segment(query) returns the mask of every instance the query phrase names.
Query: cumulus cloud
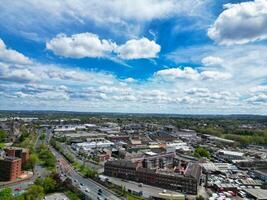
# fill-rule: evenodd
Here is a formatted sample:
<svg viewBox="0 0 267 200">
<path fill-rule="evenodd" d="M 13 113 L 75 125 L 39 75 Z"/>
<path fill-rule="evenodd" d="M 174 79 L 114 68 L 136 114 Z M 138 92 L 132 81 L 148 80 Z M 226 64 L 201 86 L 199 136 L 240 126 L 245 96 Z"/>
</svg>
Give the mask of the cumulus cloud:
<svg viewBox="0 0 267 200">
<path fill-rule="evenodd" d="M 155 76 L 165 78 L 172 80 L 179 79 L 188 79 L 195 80 L 199 79 L 200 75 L 197 70 L 194 69 L 190 67 L 185 67 L 184 69 L 178 68 L 172 68 L 161 70 L 155 73 Z"/>
<path fill-rule="evenodd" d="M 212 80 L 210 79 L 217 80 L 226 80 L 231 78 L 233 76 L 229 73 L 217 71 L 204 71 L 200 73 L 202 78 L 202 79 L 207 80 Z"/>
<path fill-rule="evenodd" d="M 245 100 L 248 102 L 254 104 L 267 104 L 267 95 L 265 94 L 257 94 L 257 95 L 250 97 L 247 99 Z"/>
<path fill-rule="evenodd" d="M 172 68 L 161 70 L 155 73 L 155 77 L 159 77 L 164 78 L 168 80 L 182 79 L 197 80 L 226 80 L 230 78 L 231 78 L 231 74 L 229 73 L 217 71 L 204 71 L 200 72 L 196 69 L 194 69 L 190 67 L 185 67 L 184 69 L 178 68 Z"/>
<path fill-rule="evenodd" d="M 225 9 L 219 16 L 214 23 L 208 30 L 208 36 L 217 43 L 223 45 L 243 44 L 251 42 L 263 40 L 267 39 L 267 0 L 255 0 L 251 1 L 234 4 L 225 4 Z"/>
<path fill-rule="evenodd" d="M 130 40 L 125 43 L 117 48 L 118 56 L 123 59 L 130 59 L 149 58 L 153 58 L 157 56 L 157 53 L 159 53 L 161 48 L 160 45 L 156 44 L 155 41 L 151 41 L 146 38 L 142 38 L 137 40 L 135 39 Z"/>
<path fill-rule="evenodd" d="M 249 90 L 252 92 L 266 92 L 267 94 L 267 85 L 260 85 L 255 87 L 254 87 Z"/>
<path fill-rule="evenodd" d="M 88 33 L 75 34 L 69 37 L 64 34 L 60 34 L 46 43 L 46 48 L 52 51 L 57 55 L 74 58 L 97 57 L 109 57 L 113 54 L 117 54 L 122 59 L 132 59 L 149 58 L 153 58 L 157 56 L 157 54 L 160 50 L 160 45 L 156 44 L 155 41 L 151 41 L 146 38 L 128 40 L 125 44 L 118 45 L 110 40 L 100 39 L 98 35 L 86 32 Z"/>
<path fill-rule="evenodd" d="M 6 81 L 17 82 L 26 82 L 35 81 L 39 79 L 30 69 L 24 68 L 26 69 L 18 68 L 13 66 L 8 63 L 1 63 L 0 61 L 0 80 Z"/>
<path fill-rule="evenodd" d="M 95 57 L 104 57 L 108 55 L 113 52 L 115 48 L 116 50 L 116 44 L 109 40 L 102 39 L 102 41 L 98 36 L 98 35 L 90 33 L 79 33 L 81 34 L 76 34 L 69 37 L 64 34 L 60 34 L 48 42 L 46 44 L 46 48 L 52 51 L 57 55 L 74 58 Z"/>
<path fill-rule="evenodd" d="M 208 57 L 204 57 L 201 61 L 204 66 L 219 66 L 223 63 L 223 59 L 221 57 L 213 56 L 206 56 Z"/>
<path fill-rule="evenodd" d="M 0 61 L 6 62 L 14 64 L 31 64 L 32 62 L 29 58 L 18 52 L 14 50 L 10 49 L 7 48 L 3 40 L 0 37 Z"/>
</svg>

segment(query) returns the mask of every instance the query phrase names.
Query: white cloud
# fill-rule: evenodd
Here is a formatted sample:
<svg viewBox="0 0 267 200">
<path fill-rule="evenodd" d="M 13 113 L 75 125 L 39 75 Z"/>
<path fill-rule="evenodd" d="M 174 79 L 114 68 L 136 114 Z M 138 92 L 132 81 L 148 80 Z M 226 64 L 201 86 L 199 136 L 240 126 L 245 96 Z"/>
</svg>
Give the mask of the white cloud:
<svg viewBox="0 0 267 200">
<path fill-rule="evenodd" d="M 208 36 L 212 39 L 217 43 L 223 45 L 243 44 L 251 42 L 263 40 L 267 39 L 267 0 L 253 0 L 255 1 L 250 1 L 234 4 L 226 4 L 225 9 L 219 16 L 214 23 L 208 30 Z"/>
<path fill-rule="evenodd" d="M 208 57 L 204 57 L 201 61 L 202 62 L 204 66 L 219 66 L 223 63 L 223 59 L 219 57 L 213 56 L 206 56 Z"/>
<path fill-rule="evenodd" d="M 200 78 L 200 75 L 197 70 L 194 69 L 190 67 L 185 67 L 184 69 L 178 68 L 172 68 L 161 70 L 155 73 L 155 76 L 169 79 L 170 80 L 181 79 L 185 79 L 196 80 Z"/>
<path fill-rule="evenodd" d="M 24 68 L 26 69 L 18 68 L 13 66 L 8 63 L 1 63 L 0 61 L 0 80 L 15 82 L 26 82 L 35 81 L 39 79 L 30 69 Z"/>
<path fill-rule="evenodd" d="M 267 104 L 267 95 L 265 94 L 257 94 L 257 95 L 250 97 L 247 99 L 245 100 L 248 102 L 254 104 Z"/>
<path fill-rule="evenodd" d="M 229 73 L 217 71 L 204 71 L 200 72 L 196 69 L 194 69 L 190 67 L 185 67 L 184 69 L 178 68 L 172 68 L 161 70 L 155 73 L 155 76 L 164 78 L 168 80 L 182 79 L 197 80 L 226 80 L 230 78 L 231 78 L 231 74 Z"/>
<path fill-rule="evenodd" d="M 32 62 L 29 58 L 18 52 L 14 50 L 10 49 L 7 48 L 3 40 L 1 38 L 0 41 L 0 61 L 6 62 L 14 64 L 31 64 Z"/>
<path fill-rule="evenodd" d="M 181 15 L 190 16 L 202 16 L 202 11 L 207 9 L 204 8 L 209 1 L 193 0 L 186 0 L 182 1 L 170 0 L 116 0 L 112 1 L 100 0 L 82 0 L 78 1 L 70 0 L 63 1 L 59 0 L 48 1 L 38 0 L 33 1 L 27 0 L 23 0 L 19 1 L 11 1 L 7 4 L 0 4 L 0 24 L 7 29 L 12 31 L 17 34 L 19 29 L 27 38 L 39 38 L 40 36 L 45 38 L 48 35 L 57 33 L 63 29 L 69 30 L 73 27 L 80 27 L 88 29 L 88 24 L 119 35 L 126 38 L 131 34 L 131 37 L 140 35 L 146 23 L 156 19 L 163 19 Z"/>
<path fill-rule="evenodd" d="M 226 80 L 231 78 L 233 76 L 229 73 L 216 71 L 204 71 L 200 73 L 202 78 L 202 79 L 207 80 L 212 80 L 210 79 L 217 80 Z"/>
<path fill-rule="evenodd" d="M 51 50 L 56 54 L 61 56 L 74 58 L 95 57 L 104 57 L 112 53 L 112 51 L 116 48 L 116 44 L 111 41 L 103 39 L 99 39 L 98 35 L 90 33 L 86 32 L 88 33 L 82 33 L 73 35 L 69 37 L 64 34 L 60 34 L 48 42 L 46 44 L 47 49 Z"/>
<path fill-rule="evenodd" d="M 257 86 L 250 89 L 251 92 L 267 92 L 267 85 L 259 85 L 261 86 Z"/>
<path fill-rule="evenodd" d="M 126 43 L 119 46 L 115 43 L 109 40 L 100 39 L 98 35 L 86 32 L 88 33 L 82 33 L 73 35 L 69 37 L 64 34 L 60 34 L 46 43 L 46 48 L 52 51 L 57 55 L 74 58 L 97 57 L 107 57 L 105 58 L 111 57 L 116 52 L 121 59 L 132 59 L 149 58 L 153 58 L 157 56 L 157 54 L 160 50 L 160 45 L 156 44 L 155 41 L 151 41 L 146 38 L 128 40 Z"/>
<path fill-rule="evenodd" d="M 156 44 L 155 41 L 151 41 L 146 38 L 143 38 L 139 39 L 133 39 L 128 41 L 124 44 L 120 46 L 117 48 L 118 56 L 123 59 L 130 59 L 149 58 L 155 58 L 160 51 L 161 48 L 160 45 Z"/>
</svg>

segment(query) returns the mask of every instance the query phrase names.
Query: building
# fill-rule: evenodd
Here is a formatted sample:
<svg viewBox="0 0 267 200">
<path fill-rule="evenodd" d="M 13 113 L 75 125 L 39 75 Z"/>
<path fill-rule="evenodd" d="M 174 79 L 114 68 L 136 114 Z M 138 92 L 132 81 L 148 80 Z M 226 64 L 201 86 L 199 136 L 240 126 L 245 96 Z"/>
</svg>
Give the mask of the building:
<svg viewBox="0 0 267 200">
<path fill-rule="evenodd" d="M 6 154 L 6 156 L 10 157 L 14 157 L 21 158 L 21 165 L 24 166 L 28 160 L 29 158 L 29 150 L 24 148 L 10 147 L 4 149 Z"/>
<path fill-rule="evenodd" d="M 119 160 L 115 161 L 109 161 L 105 163 L 104 171 L 104 175 L 116 177 L 124 179 L 131 180 L 163 188 L 170 189 L 181 192 L 187 194 L 197 194 L 197 190 L 201 174 L 201 167 L 197 164 L 190 163 L 186 169 L 184 174 L 175 173 L 171 171 L 167 171 L 154 169 L 144 168 L 138 164 L 127 160 Z"/>
<path fill-rule="evenodd" d="M 243 160 L 244 158 L 244 153 L 235 151 L 221 150 L 219 150 L 217 154 L 220 157 L 224 159 L 226 159 L 230 161 L 235 160 Z"/>
<path fill-rule="evenodd" d="M 260 179 L 266 183 L 267 183 L 267 170 L 256 170 L 254 171 L 255 177 Z"/>
<path fill-rule="evenodd" d="M 267 200 L 267 190 L 263 189 L 248 188 L 243 190 L 245 191 L 249 198 L 252 198 L 258 200 Z"/>
<path fill-rule="evenodd" d="M 3 157 L 5 158 L 0 158 L 0 181 L 15 181 L 21 174 L 21 158 L 13 157 Z"/>
<path fill-rule="evenodd" d="M 143 160 L 143 167 L 146 168 L 151 168 L 149 169 L 156 168 L 164 168 L 173 164 L 173 160 L 175 156 L 175 153 L 172 152 L 170 153 L 157 154 L 152 152 L 151 153 L 150 155 L 145 156 L 145 158 Z M 150 153 L 151 152 L 146 152 L 146 153 Z"/>
</svg>

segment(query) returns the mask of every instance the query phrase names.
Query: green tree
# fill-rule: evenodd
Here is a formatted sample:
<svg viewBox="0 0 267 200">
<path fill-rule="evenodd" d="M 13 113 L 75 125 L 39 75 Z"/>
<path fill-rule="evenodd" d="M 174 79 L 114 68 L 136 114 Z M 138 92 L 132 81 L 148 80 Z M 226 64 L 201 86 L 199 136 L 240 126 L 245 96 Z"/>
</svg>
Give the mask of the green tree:
<svg viewBox="0 0 267 200">
<path fill-rule="evenodd" d="M 44 141 L 46 137 L 47 136 L 43 133 L 40 137 L 41 140 Z"/>
<path fill-rule="evenodd" d="M 50 193 L 55 191 L 56 190 L 56 186 L 57 184 L 55 180 L 51 177 L 47 177 L 43 179 L 39 178 L 37 180 L 36 178 L 35 185 L 39 185 L 39 186 L 43 187 L 45 193 Z"/>
<path fill-rule="evenodd" d="M 2 129 L 0 129 L 0 142 L 5 142 L 7 136 L 7 132 Z"/>
<path fill-rule="evenodd" d="M 204 200 L 204 197 L 200 195 L 201 196 L 196 197 L 196 200 Z"/>
<path fill-rule="evenodd" d="M 209 158 L 210 156 L 209 152 L 205 149 L 201 147 L 197 147 L 194 152 L 194 156 L 200 158 L 200 157 L 204 157 Z"/>
<path fill-rule="evenodd" d="M 43 186 L 45 193 L 49 193 L 55 191 L 56 187 L 56 181 L 50 177 L 46 177 L 43 181 Z"/>
<path fill-rule="evenodd" d="M 44 192 L 44 188 L 42 186 L 36 185 L 32 185 L 28 190 L 25 195 L 25 199 L 28 200 L 42 200 L 45 194 Z"/>
<path fill-rule="evenodd" d="M 25 169 L 31 169 L 33 172 L 33 170 L 35 166 L 38 161 L 38 156 L 34 153 L 32 153 L 29 157 L 29 158 L 26 164 Z"/>
<path fill-rule="evenodd" d="M 3 200 L 13 200 L 14 198 L 13 197 L 11 188 L 4 188 L 4 189 L 0 191 L 0 199 Z"/>
</svg>

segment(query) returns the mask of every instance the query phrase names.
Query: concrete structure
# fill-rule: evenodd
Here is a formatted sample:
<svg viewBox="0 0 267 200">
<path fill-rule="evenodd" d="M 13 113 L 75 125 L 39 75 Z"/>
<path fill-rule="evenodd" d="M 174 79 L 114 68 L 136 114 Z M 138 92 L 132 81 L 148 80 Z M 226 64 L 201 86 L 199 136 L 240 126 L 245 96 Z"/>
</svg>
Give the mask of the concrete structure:
<svg viewBox="0 0 267 200">
<path fill-rule="evenodd" d="M 12 157 L 3 157 L 5 158 L 0 158 L 0 181 L 15 181 L 21 174 L 21 160 L 20 158 Z"/>
</svg>

